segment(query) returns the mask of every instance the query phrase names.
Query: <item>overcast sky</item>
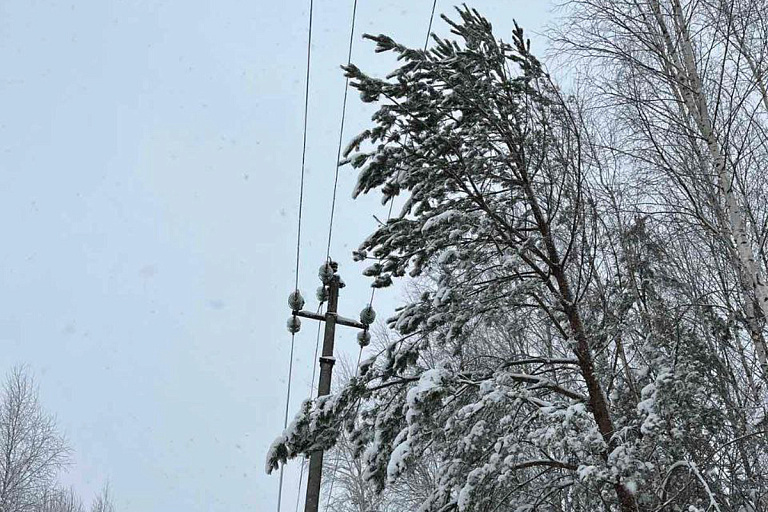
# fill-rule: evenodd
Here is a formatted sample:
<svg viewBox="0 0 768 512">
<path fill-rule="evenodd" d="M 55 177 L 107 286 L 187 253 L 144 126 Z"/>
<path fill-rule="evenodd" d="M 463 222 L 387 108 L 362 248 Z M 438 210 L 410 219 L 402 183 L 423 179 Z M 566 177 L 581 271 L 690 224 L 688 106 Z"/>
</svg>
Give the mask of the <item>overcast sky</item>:
<svg viewBox="0 0 768 512">
<path fill-rule="evenodd" d="M 89 499 L 108 479 L 120 512 L 274 511 L 278 478 L 264 474 L 265 452 L 282 427 L 290 337 L 285 328 L 293 279 L 308 1 L 6 0 L 0 3 L 0 302 L 0 372 L 23 362 L 33 370 L 46 408 L 56 416 L 74 451 L 74 462 L 63 480 Z M 304 235 L 300 289 L 311 299 L 318 284 L 316 272 L 324 256 L 343 84 L 338 65 L 345 61 L 352 1 L 315 0 Z M 341 273 L 347 283 L 339 303 L 342 314 L 354 317 L 367 300 L 369 285 L 349 255 L 386 212 L 375 197 L 351 202 L 352 170 L 342 168 L 332 256 L 341 262 Z M 383 75 L 393 61 L 372 53 L 372 43 L 359 40 L 361 32 L 386 33 L 411 46 L 423 45 L 432 2 L 428 0 L 361 0 L 353 59 L 362 69 Z M 502 38 L 510 33 L 513 18 L 533 32 L 551 20 L 549 0 L 485 0 L 472 3 L 490 18 Z M 309 392 L 315 327 L 306 321 L 298 339 L 292 411 Z M 371 112 L 352 93 L 345 140 L 364 128 Z M 297 463 L 287 467 L 284 510 L 295 508 Z M 340 354 L 356 354 L 355 333 L 342 330 L 336 343 Z M 379 292 L 375 307 L 384 318 L 398 300 L 395 292 Z M 438 1 L 438 13 L 451 10 L 453 3 Z M 446 35 L 445 24 L 436 18 L 433 30 Z M 534 37 L 534 51 L 545 43 Z"/>
</svg>

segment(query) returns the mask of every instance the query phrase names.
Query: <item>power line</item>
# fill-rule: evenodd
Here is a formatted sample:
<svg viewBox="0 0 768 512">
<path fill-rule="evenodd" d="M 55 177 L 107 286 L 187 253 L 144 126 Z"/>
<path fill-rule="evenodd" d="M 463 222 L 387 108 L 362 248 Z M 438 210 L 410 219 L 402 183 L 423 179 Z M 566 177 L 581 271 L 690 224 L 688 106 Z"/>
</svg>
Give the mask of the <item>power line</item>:
<svg viewBox="0 0 768 512">
<path fill-rule="evenodd" d="M 433 3 L 430 16 L 427 32 L 424 45 L 424 51 L 426 51 L 428 46 L 430 36 L 432 31 L 432 27 L 434 16 L 436 10 L 437 0 L 433 0 Z"/>
<path fill-rule="evenodd" d="M 299 480 L 297 488 L 296 507 L 296 512 L 298 512 L 301 499 L 301 491 L 303 478 L 306 466 L 306 458 L 302 460 L 300 471 Z M 321 323 L 318 323 L 317 327 L 315 349 L 312 361 L 317 360 L 319 349 L 320 335 Z M 314 383 L 316 375 L 317 366 L 313 365 L 312 379 L 311 377 L 309 396 L 311 398 L 314 387 Z M 318 305 L 317 311 L 318 315 L 322 310 L 322 303 Z"/>
<path fill-rule="evenodd" d="M 336 201 L 340 166 L 344 127 L 346 115 L 346 110 L 349 86 L 349 77 L 345 77 L 345 81 L 344 92 L 338 142 L 337 154 L 335 168 L 335 175 L 333 189 L 328 236 L 326 260 L 330 259 L 330 252 Z M 357 0 L 354 0 L 353 7 L 348 49 L 347 67 L 351 64 L 357 7 Z"/>
<path fill-rule="evenodd" d="M 292 334 L 290 356 L 286 400 L 284 424 L 283 429 L 287 428 L 287 422 L 291 391 L 292 372 L 295 343 L 295 334 Z M 280 467 L 279 482 L 278 495 L 277 512 L 280 512 L 281 508 L 282 494 L 284 475 L 284 463 Z"/>
<path fill-rule="evenodd" d="M 309 11 L 304 109 L 300 187 L 299 195 L 295 275 L 294 290 L 298 291 L 300 264 L 301 236 L 306 159 L 308 114 L 310 83 L 313 0 L 309 0 Z M 330 260 L 330 250 L 332 239 L 336 203 L 342 146 L 349 86 L 349 78 L 345 77 L 345 83 L 334 176 L 334 180 L 328 234 L 326 260 Z M 292 333 L 287 392 L 284 421 L 284 430 L 287 426 L 290 398 L 293 360 L 295 345 L 295 333 Z M 352 14 L 349 41 L 348 46 L 347 65 L 351 64 L 357 8 L 357 0 L 354 0 Z M 436 8 L 437 0 L 433 1 L 424 48 L 426 52 Z M 278 497 L 277 512 L 281 511 L 282 491 L 285 467 L 281 465 Z M 299 481 L 297 501 L 297 509 L 299 503 L 304 466 L 303 463 Z M 332 477 L 329 495 L 329 502 L 335 479 L 335 470 Z M 315 352 L 316 357 L 319 345 L 319 324 L 318 327 Z M 391 217 L 394 199 L 390 204 L 388 215 L 388 221 Z M 373 303 L 376 288 L 374 287 L 369 304 Z M 362 345 L 358 357 L 358 372 L 362 351 Z M 313 368 L 312 384 L 314 384 L 315 372 Z"/>
<path fill-rule="evenodd" d="M 299 272 L 301 235 L 303 204 L 305 173 L 307 138 L 308 111 L 310 84 L 311 52 L 312 29 L 313 13 L 313 0 L 309 0 L 309 14 L 308 29 L 306 71 L 305 84 L 304 110 L 303 127 L 302 148 L 301 171 L 298 211 L 297 243 L 296 252 L 295 285 L 295 289 L 298 290 Z"/>
<path fill-rule="evenodd" d="M 301 466 L 300 470 L 299 481 L 297 490 L 297 494 L 295 512 L 299 512 L 299 508 L 301 500 L 301 492 L 303 477 L 305 469 L 307 459 L 303 458 L 301 462 Z"/>
<path fill-rule="evenodd" d="M 334 185 L 330 225 L 329 230 L 327 259 L 329 257 L 330 251 L 332 228 L 337 186 L 339 171 L 339 163 L 341 152 L 342 139 L 349 79 L 347 78 L 345 84 L 345 89 L 338 149 L 335 180 Z M 325 508 L 325 512 L 329 510 L 334 485 L 341 455 L 337 453 L 334 470 L 331 476 L 331 481 Z M 437 4 L 437 0 L 433 0 L 428 26 L 423 49 L 426 52 L 428 45 Z M 355 17 L 354 13 L 356 9 L 357 0 L 355 0 L 353 10 L 352 29 L 350 37 L 348 60 L 348 66 L 351 62 L 352 42 Z M 359 374 L 359 368 L 363 350 L 361 345 L 356 366 L 356 374 Z M 387 220 L 391 219 L 394 202 L 394 196 L 390 201 Z M 375 295 L 376 288 L 373 287 L 368 307 L 372 307 Z"/>
<path fill-rule="evenodd" d="M 310 84 L 311 54 L 313 11 L 313 0 L 309 0 L 308 32 L 306 53 L 307 55 L 306 64 L 303 125 L 301 166 L 297 223 L 297 232 L 296 255 L 294 290 L 298 292 L 298 287 L 300 263 L 301 234 L 305 176 L 307 139 L 308 111 Z M 291 338 L 291 344 L 286 397 L 283 429 L 287 429 L 290 400 L 295 346 L 295 333 L 292 329 Z M 281 512 L 282 495 L 284 476 L 284 463 L 280 467 L 277 507 L 277 512 Z"/>
</svg>

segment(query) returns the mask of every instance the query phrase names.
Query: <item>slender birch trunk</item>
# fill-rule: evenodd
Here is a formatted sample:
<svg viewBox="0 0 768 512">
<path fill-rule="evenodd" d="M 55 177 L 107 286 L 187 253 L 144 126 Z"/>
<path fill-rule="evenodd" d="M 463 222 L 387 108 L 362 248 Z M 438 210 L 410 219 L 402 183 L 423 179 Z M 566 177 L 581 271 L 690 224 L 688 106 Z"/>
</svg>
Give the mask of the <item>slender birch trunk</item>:
<svg viewBox="0 0 768 512">
<path fill-rule="evenodd" d="M 679 47 L 675 43 L 662 15 L 660 0 L 650 0 L 654 18 L 660 30 L 675 80 L 672 86 L 676 88 L 683 99 L 686 107 L 708 149 L 717 178 L 718 194 L 725 210 L 724 237 L 733 245 L 735 258 L 732 263 L 741 277 L 742 293 L 745 303 L 745 310 L 756 355 L 763 371 L 764 378 L 768 378 L 768 351 L 762 331 L 763 320 L 768 317 L 768 288 L 757 264 L 748 234 L 743 210 L 736 199 L 733 187 L 735 173 L 730 172 L 709 113 L 709 107 L 695 60 L 695 55 L 688 28 L 679 0 L 672 0 L 672 16 L 675 24 L 674 29 L 679 39 Z M 751 304 L 753 293 L 757 308 Z"/>
</svg>

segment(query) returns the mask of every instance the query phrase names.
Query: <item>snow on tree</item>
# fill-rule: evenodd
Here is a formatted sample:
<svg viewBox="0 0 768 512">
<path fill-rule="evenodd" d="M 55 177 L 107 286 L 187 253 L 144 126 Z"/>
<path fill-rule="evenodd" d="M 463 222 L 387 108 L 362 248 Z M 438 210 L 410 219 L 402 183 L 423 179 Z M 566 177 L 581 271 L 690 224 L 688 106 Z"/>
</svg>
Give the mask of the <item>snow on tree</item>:
<svg viewBox="0 0 768 512">
<path fill-rule="evenodd" d="M 436 462 L 435 484 L 420 501 L 421 511 L 656 510 L 756 509 L 760 494 L 766 492 L 764 440 L 740 405 L 744 367 L 733 363 L 723 346 L 742 342 L 732 323 L 701 297 L 702 274 L 689 273 L 678 254 L 695 251 L 681 239 L 665 240 L 663 227 L 629 203 L 641 194 L 624 194 L 606 179 L 606 159 L 593 133 L 594 126 L 579 102 L 565 97 L 533 55 L 521 29 L 516 29 L 509 44 L 495 38 L 490 23 L 475 11 L 463 7 L 456 22 L 444 17 L 458 41 L 438 38 L 430 51 L 409 49 L 384 36 L 369 36 L 379 52 L 393 52 L 402 64 L 385 79 L 372 78 L 353 65 L 345 70 L 363 101 L 379 105 L 371 127 L 352 141 L 344 156 L 359 173 L 355 195 L 379 190 L 385 203 L 404 193 L 403 211 L 373 232 L 356 253 L 357 258 L 375 260 L 365 271 L 379 288 L 407 275 L 419 280 L 426 289 L 388 321 L 399 336 L 375 357 L 361 364 L 360 374 L 333 395 L 305 402 L 292 424 L 274 443 L 267 457 L 268 472 L 289 458 L 332 447 L 343 431 L 364 469 L 364 477 L 375 489 L 396 488 L 422 459 Z"/>
<path fill-rule="evenodd" d="M 763 331 L 768 313 L 768 282 L 766 278 L 764 248 L 767 213 L 765 205 L 766 182 L 764 168 L 767 147 L 765 115 L 768 111 L 768 84 L 765 71 L 765 48 L 768 5 L 765 1 L 719 0 L 705 3 L 682 0 L 645 0 L 641 2 L 573 1 L 570 23 L 562 30 L 563 50 L 572 56 L 587 57 L 600 72 L 592 75 L 603 94 L 593 101 L 616 132 L 608 144 L 634 168 L 641 181 L 632 185 L 647 188 L 646 202 L 680 226 L 697 225 L 703 239 L 715 252 L 708 259 L 724 257 L 723 263 L 736 274 L 738 295 L 727 300 L 735 303 L 749 330 L 754 353 L 761 368 L 756 373 L 768 375 L 768 349 Z"/>
</svg>

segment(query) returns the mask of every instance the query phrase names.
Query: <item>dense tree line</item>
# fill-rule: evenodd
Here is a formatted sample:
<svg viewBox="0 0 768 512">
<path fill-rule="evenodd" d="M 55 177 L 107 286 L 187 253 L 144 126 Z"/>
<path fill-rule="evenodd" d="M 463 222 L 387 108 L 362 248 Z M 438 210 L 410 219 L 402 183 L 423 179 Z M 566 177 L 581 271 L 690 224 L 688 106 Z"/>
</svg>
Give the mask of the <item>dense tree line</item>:
<svg viewBox="0 0 768 512">
<path fill-rule="evenodd" d="M 768 4 L 744 0 L 573 0 L 555 40 L 572 67 L 573 91 L 565 92 L 532 53 L 520 27 L 507 43 L 495 37 L 490 23 L 474 10 L 462 7 L 456 20 L 445 17 L 454 37 L 436 38 L 428 51 L 407 48 L 384 36 L 369 36 L 378 51 L 395 53 L 400 66 L 384 79 L 369 76 L 354 65 L 344 69 L 363 101 L 378 105 L 371 127 L 353 140 L 344 157 L 360 173 L 355 195 L 379 191 L 386 202 L 404 195 L 402 210 L 364 241 L 355 257 L 372 262 L 365 272 L 379 288 L 407 275 L 421 291 L 388 321 L 396 335 L 360 367 L 359 374 L 329 397 L 305 403 L 290 427 L 269 450 L 268 470 L 291 457 L 334 446 L 361 498 L 340 504 L 356 511 L 691 511 L 768 511 L 767 391 L 768 357 L 766 347 L 768 209 L 765 165 L 768 155 Z"/>
</svg>

